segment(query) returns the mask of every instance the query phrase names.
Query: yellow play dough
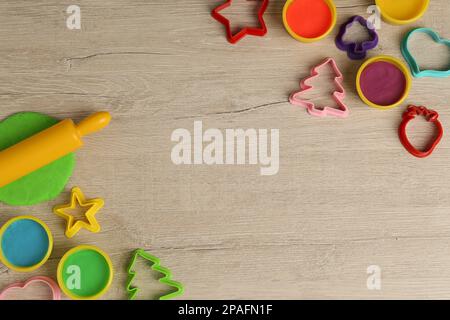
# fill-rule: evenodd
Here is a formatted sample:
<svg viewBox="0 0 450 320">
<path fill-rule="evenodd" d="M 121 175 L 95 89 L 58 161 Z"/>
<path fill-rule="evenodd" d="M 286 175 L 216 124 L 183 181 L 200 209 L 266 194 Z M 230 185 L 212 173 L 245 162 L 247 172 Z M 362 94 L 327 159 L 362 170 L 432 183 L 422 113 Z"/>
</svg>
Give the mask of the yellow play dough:
<svg viewBox="0 0 450 320">
<path fill-rule="evenodd" d="M 394 24 L 405 24 L 413 22 L 421 17 L 425 13 L 427 9 L 429 4 L 429 0 L 376 0 L 376 4 L 377 4 L 381 11 L 382 17 L 388 22 Z"/>
</svg>

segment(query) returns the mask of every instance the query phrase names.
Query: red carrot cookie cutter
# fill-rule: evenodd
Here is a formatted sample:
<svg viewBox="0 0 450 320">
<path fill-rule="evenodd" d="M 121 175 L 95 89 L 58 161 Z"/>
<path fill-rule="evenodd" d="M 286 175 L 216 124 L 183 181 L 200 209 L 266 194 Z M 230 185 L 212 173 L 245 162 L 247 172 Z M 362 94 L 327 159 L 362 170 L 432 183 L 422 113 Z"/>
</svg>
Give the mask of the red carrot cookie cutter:
<svg viewBox="0 0 450 320">
<path fill-rule="evenodd" d="M 443 127 L 438 119 L 439 115 L 436 111 L 428 109 L 422 106 L 418 107 L 416 106 L 410 105 L 404 113 L 403 116 L 403 120 L 399 128 L 399 136 L 401 142 L 408 152 L 415 156 L 419 158 L 424 158 L 430 155 L 434 150 L 441 140 L 443 136 Z M 409 122 L 419 115 L 424 116 L 428 122 L 434 123 L 438 130 L 438 134 L 434 141 L 430 144 L 427 150 L 423 151 L 418 150 L 409 142 L 406 131 L 407 126 Z"/>
<path fill-rule="evenodd" d="M 300 84 L 301 90 L 293 93 L 290 97 L 289 100 L 291 104 L 306 108 L 309 114 L 320 117 L 324 117 L 329 115 L 341 118 L 346 118 L 349 114 L 349 109 L 343 101 L 345 97 L 345 91 L 342 85 L 343 80 L 343 76 L 334 59 L 328 57 L 326 60 L 312 69 L 310 76 L 302 80 Z M 310 81 L 320 75 L 318 70 L 329 64 L 335 72 L 334 82 L 337 90 L 333 92 L 333 97 L 336 102 L 339 109 L 327 106 L 325 106 L 321 109 L 317 108 L 314 103 L 306 99 L 303 99 L 299 96 L 313 89 L 313 86 L 309 84 Z"/>
<path fill-rule="evenodd" d="M 260 24 L 260 28 L 250 27 L 244 27 L 234 34 L 231 29 L 231 25 L 230 20 L 225 17 L 219 12 L 228 7 L 232 5 L 232 0 L 227 0 L 225 3 L 215 8 L 211 13 L 212 17 L 221 23 L 226 27 L 226 32 L 228 41 L 233 44 L 237 43 L 240 40 L 247 35 L 260 36 L 264 36 L 267 32 L 267 28 L 263 16 L 269 4 L 269 0 L 261 0 L 262 2 L 260 7 L 258 11 L 258 20 Z"/>
<path fill-rule="evenodd" d="M 24 282 L 19 282 L 9 285 L 3 289 L 0 293 L 0 300 L 5 300 L 6 297 L 10 291 L 18 289 L 24 289 L 35 283 L 43 283 L 49 287 L 51 289 L 52 293 L 52 299 L 55 300 L 61 300 L 61 292 L 58 285 L 57 285 L 55 281 L 50 278 L 42 276 L 37 276 L 29 279 Z"/>
</svg>

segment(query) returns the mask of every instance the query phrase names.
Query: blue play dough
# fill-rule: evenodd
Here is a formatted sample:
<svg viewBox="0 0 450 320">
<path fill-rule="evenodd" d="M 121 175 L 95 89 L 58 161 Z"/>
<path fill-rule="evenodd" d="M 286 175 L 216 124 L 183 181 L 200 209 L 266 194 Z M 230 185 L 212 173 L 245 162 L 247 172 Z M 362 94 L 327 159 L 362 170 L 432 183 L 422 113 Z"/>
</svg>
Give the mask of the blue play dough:
<svg viewBox="0 0 450 320">
<path fill-rule="evenodd" d="M 30 267 L 36 265 L 44 259 L 47 253 L 49 245 L 49 239 L 45 229 L 40 224 L 33 220 L 25 219 L 13 222 L 5 231 L 2 238 L 1 245 L 4 257 L 10 263 L 18 267 Z"/>
</svg>

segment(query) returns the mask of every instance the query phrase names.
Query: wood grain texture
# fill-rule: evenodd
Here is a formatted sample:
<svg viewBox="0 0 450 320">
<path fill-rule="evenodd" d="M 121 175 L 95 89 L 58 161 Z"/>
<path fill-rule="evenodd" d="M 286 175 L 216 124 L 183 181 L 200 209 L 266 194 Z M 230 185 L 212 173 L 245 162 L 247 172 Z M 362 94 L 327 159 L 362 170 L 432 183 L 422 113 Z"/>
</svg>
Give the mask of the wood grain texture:
<svg viewBox="0 0 450 320">
<path fill-rule="evenodd" d="M 0 204 L 0 224 L 18 214 L 33 214 L 47 222 L 55 237 L 55 249 L 48 263 L 32 275 L 55 275 L 58 261 L 67 250 L 78 244 L 95 244 L 111 254 L 116 273 L 112 289 L 104 298 L 125 299 L 125 268 L 133 249 L 142 247 L 156 254 L 186 288 L 184 299 L 264 298 L 312 299 L 319 298 L 450 298 L 450 138 L 447 132 L 433 157 L 420 160 L 408 155 L 399 142 L 397 130 L 406 103 L 420 104 L 437 110 L 446 129 L 450 123 L 450 79 L 416 79 L 409 97 L 402 107 L 385 112 L 368 108 L 357 97 L 354 82 L 360 62 L 351 61 L 333 45 L 337 29 L 323 41 L 307 45 L 293 40 L 282 27 L 281 14 L 284 1 L 272 0 L 265 16 L 269 30 L 265 38 L 248 37 L 235 46 L 226 43 L 223 27 L 210 17 L 210 10 L 222 0 L 127 0 L 77 0 L 82 10 L 82 31 L 71 31 L 65 27 L 67 0 L 2 0 L 0 4 L 0 113 L 2 118 L 19 111 L 38 111 L 60 118 L 70 117 L 78 120 L 95 110 L 107 109 L 115 118 L 107 130 L 87 140 L 87 146 L 77 154 L 77 165 L 66 191 L 53 202 L 30 207 L 10 207 Z M 205 128 L 280 128 L 280 172 L 275 177 L 261 177 L 256 166 L 175 166 L 170 159 L 172 131 L 177 128 L 192 129 L 194 120 L 202 120 Z M 298 89 L 299 80 L 308 75 L 310 68 L 328 56 L 335 57 L 344 75 L 351 115 L 347 120 L 313 118 L 287 102 L 288 94 Z M 64 222 L 50 211 L 52 206 L 67 201 L 71 186 L 80 186 L 88 197 L 104 197 L 106 205 L 98 216 L 103 229 L 99 234 L 81 233 L 70 241 L 64 237 Z M 380 32 L 380 45 L 368 55 L 387 54 L 401 58 L 399 47 L 401 38 L 412 26 L 432 27 L 444 37 L 449 37 L 448 20 L 450 9 L 446 0 L 433 0 L 427 13 L 420 21 L 408 26 L 393 26 L 383 23 Z M 336 0 L 339 16 L 338 25 L 354 14 L 365 15 L 371 0 Z M 382 291 L 369 291 L 366 287 L 366 268 L 373 263 L 382 267 Z M 32 276 L 11 272 L 3 268 L 0 275 L 0 286 Z M 434 56 L 424 49 L 423 63 L 432 64 Z M 150 292 L 154 285 L 152 280 L 139 285 Z"/>
</svg>

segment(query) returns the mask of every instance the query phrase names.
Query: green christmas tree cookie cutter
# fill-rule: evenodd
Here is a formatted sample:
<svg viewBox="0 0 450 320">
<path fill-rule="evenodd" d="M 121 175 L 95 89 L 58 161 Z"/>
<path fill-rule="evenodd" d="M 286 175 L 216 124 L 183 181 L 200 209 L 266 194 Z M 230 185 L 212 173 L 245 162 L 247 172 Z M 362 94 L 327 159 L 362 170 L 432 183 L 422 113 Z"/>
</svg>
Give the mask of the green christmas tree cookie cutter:
<svg viewBox="0 0 450 320">
<path fill-rule="evenodd" d="M 127 269 L 128 277 L 126 285 L 126 290 L 128 294 L 130 300 L 134 300 L 139 292 L 139 288 L 132 285 L 132 283 L 136 276 L 134 269 L 137 259 L 140 257 L 150 262 L 152 270 L 163 274 L 164 276 L 159 279 L 159 282 L 175 289 L 175 291 L 165 295 L 159 297 L 158 300 L 169 300 L 178 296 L 182 295 L 184 292 L 184 288 L 182 284 L 178 282 L 171 280 L 172 275 L 170 270 L 160 265 L 160 259 L 150 254 L 142 249 L 138 249 L 134 251 L 134 252 L 129 265 Z"/>
<path fill-rule="evenodd" d="M 446 70 L 421 70 L 419 64 L 410 52 L 408 44 L 412 36 L 417 33 L 424 33 L 430 36 L 436 43 L 440 44 L 445 45 L 450 49 L 450 40 L 441 38 L 439 34 L 432 29 L 428 28 L 417 28 L 408 32 L 404 38 L 401 44 L 401 51 L 405 59 L 408 63 L 411 69 L 412 74 L 415 78 L 428 77 L 444 78 L 450 76 L 450 63 Z"/>
</svg>

